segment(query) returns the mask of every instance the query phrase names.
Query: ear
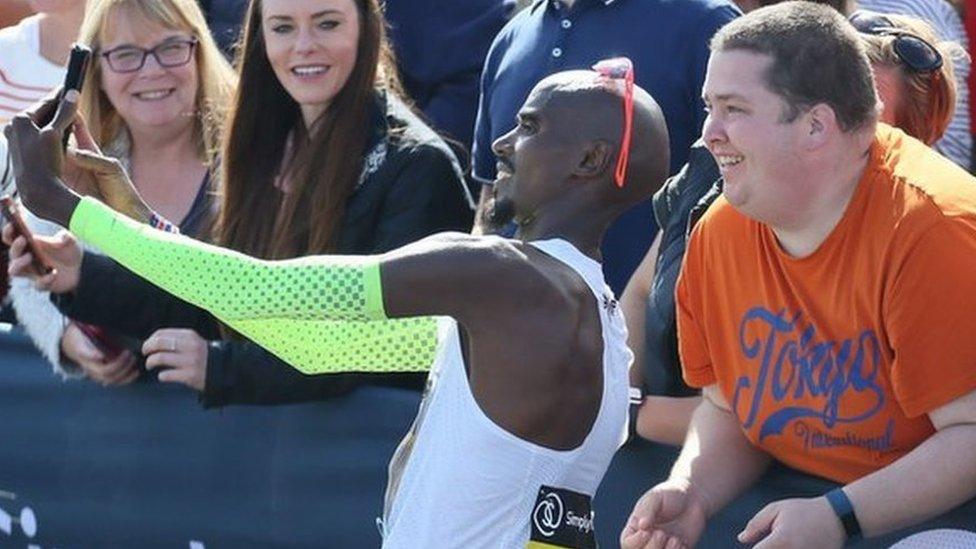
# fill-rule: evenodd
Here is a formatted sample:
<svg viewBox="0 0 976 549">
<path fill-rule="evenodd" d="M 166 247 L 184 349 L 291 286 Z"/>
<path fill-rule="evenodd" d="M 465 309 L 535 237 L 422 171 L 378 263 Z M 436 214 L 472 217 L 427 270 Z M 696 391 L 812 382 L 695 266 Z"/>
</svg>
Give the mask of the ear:
<svg viewBox="0 0 976 549">
<path fill-rule="evenodd" d="M 804 116 L 804 123 L 803 127 L 806 134 L 806 142 L 809 149 L 816 149 L 821 147 L 830 141 L 832 137 L 838 133 L 840 129 L 837 121 L 836 114 L 832 107 L 824 103 L 820 103 L 813 106 Z"/>
<path fill-rule="evenodd" d="M 613 154 L 614 148 L 612 144 L 605 140 L 596 140 L 587 143 L 583 149 L 578 161 L 573 171 L 573 175 L 583 178 L 596 178 L 602 176 L 609 170 L 613 169 L 615 158 Z"/>
</svg>

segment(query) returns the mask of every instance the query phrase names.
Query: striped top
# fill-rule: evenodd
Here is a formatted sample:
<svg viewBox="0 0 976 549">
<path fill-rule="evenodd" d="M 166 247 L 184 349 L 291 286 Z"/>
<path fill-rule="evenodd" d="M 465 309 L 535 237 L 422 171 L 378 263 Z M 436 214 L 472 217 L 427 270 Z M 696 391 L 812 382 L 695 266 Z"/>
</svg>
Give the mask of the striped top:
<svg viewBox="0 0 976 549">
<path fill-rule="evenodd" d="M 39 19 L 36 15 L 23 19 L 18 25 L 0 30 L 0 127 L 6 125 L 15 114 L 26 109 L 42 98 L 51 90 L 60 85 L 66 68 L 52 63 L 40 55 Z"/>
<path fill-rule="evenodd" d="M 968 51 L 968 41 L 960 16 L 946 0 L 858 0 L 859 7 L 876 12 L 912 16 L 924 20 L 932 26 L 942 40 L 950 40 L 956 42 Z M 935 145 L 936 150 L 967 170 L 971 168 L 972 135 L 970 131 L 970 123 L 968 76 L 970 72 L 970 60 L 965 58 L 953 58 L 957 92 L 956 109 L 944 136 Z"/>
</svg>

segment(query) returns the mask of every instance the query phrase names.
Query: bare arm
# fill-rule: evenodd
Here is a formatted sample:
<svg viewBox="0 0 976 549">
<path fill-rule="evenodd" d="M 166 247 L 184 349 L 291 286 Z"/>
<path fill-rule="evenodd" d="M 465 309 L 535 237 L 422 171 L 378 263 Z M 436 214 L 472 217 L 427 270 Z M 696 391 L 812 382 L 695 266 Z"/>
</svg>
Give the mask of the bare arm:
<svg viewBox="0 0 976 549">
<path fill-rule="evenodd" d="M 683 448 L 671 471 L 670 478 L 687 480 L 704 499 L 703 503 L 708 516 L 716 513 L 755 482 L 767 468 L 771 460 L 767 454 L 753 445 L 745 436 L 739 423 L 716 384 L 703 389 L 703 400 L 694 413 Z"/>
<path fill-rule="evenodd" d="M 630 380 L 631 386 L 637 387 L 643 384 L 643 376 L 645 352 L 645 311 L 648 297 L 656 266 L 656 261 L 663 232 L 659 230 L 646 255 L 630 279 L 620 299 L 620 304 L 625 318 L 628 331 L 628 345 L 634 353 L 634 361 L 631 368 Z"/>
<path fill-rule="evenodd" d="M 848 485 L 844 489 L 851 501 L 865 536 L 875 536 L 918 523 L 947 511 L 976 496 L 976 459 L 973 454 L 976 447 L 976 390 L 937 409 L 929 414 L 937 432 L 914 450 L 888 466 Z"/>
</svg>

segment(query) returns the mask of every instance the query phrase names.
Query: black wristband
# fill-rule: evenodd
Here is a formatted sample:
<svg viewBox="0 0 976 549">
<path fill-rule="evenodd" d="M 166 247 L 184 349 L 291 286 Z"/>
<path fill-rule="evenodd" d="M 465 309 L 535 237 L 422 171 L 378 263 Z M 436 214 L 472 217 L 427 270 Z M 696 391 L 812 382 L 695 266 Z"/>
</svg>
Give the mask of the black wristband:
<svg viewBox="0 0 976 549">
<path fill-rule="evenodd" d="M 628 431 L 627 442 L 634 440 L 637 436 L 637 431 L 636 429 L 639 411 L 644 399 L 644 393 L 642 389 L 637 387 L 629 387 L 629 412 Z"/>
<path fill-rule="evenodd" d="M 854 511 L 852 503 L 842 488 L 837 488 L 824 495 L 835 513 L 842 523 L 845 533 L 848 539 L 853 541 L 861 538 L 862 534 L 861 528 Z"/>
</svg>

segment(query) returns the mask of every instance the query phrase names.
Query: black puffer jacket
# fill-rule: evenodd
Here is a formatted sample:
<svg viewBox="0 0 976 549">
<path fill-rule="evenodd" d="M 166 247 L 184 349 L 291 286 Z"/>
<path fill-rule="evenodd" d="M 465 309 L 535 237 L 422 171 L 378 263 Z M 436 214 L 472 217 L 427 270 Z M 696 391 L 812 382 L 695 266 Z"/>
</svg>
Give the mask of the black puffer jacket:
<svg viewBox="0 0 976 549">
<path fill-rule="evenodd" d="M 675 288 L 691 229 L 707 208 L 721 192 L 719 170 L 713 158 L 700 139 L 692 146 L 688 163 L 660 189 L 653 199 L 654 214 L 663 233 L 645 312 L 645 390 L 653 395 L 688 396 L 698 392 L 686 386 L 682 379 L 677 342 Z"/>
</svg>

